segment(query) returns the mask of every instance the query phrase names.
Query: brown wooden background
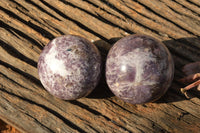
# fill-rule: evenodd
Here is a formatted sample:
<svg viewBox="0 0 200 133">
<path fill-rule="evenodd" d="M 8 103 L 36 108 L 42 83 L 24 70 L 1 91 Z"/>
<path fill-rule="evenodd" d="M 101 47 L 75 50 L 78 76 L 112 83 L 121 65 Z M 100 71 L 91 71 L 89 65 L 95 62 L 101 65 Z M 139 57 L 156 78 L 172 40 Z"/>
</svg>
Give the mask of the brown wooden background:
<svg viewBox="0 0 200 133">
<path fill-rule="evenodd" d="M 181 94 L 179 88 L 185 86 L 177 81 L 185 75 L 181 71 L 182 66 L 190 62 L 199 61 L 200 53 L 200 0 L 1 0 L 0 3 L 0 118 L 23 132 L 34 133 L 38 133 L 55 132 L 59 133 L 70 132 L 87 132 L 91 133 L 96 132 L 114 132 L 123 133 L 130 132 L 139 133 L 154 132 L 158 133 L 163 132 L 187 132 L 200 132 L 200 93 L 194 90 L 189 92 L 193 98 L 188 100 Z M 66 34 L 75 34 L 85 37 L 96 44 L 100 50 L 105 62 L 106 53 L 114 42 L 120 38 L 134 33 L 150 35 L 162 41 L 169 49 L 173 56 L 176 68 L 174 81 L 168 92 L 161 99 L 156 102 L 142 105 L 133 105 L 125 103 L 113 95 L 109 90 L 105 82 L 104 75 L 98 86 L 90 96 L 73 101 L 68 101 L 60 100 L 52 96 L 44 90 L 38 78 L 37 67 L 37 63 L 40 53 L 45 45 L 52 39 L 58 36 Z"/>
</svg>

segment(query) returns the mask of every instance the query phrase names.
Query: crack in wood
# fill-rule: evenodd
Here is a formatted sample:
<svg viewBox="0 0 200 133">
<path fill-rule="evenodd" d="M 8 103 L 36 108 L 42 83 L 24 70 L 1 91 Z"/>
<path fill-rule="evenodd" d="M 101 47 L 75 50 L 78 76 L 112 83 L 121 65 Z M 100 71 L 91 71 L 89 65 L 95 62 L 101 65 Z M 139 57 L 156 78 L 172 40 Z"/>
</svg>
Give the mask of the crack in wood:
<svg viewBox="0 0 200 133">
<path fill-rule="evenodd" d="M 12 27 L 0 20 L 0 27 L 13 30 L 13 31 L 19 35 L 20 36 L 30 41 L 31 43 L 32 41 L 32 44 L 36 45 L 38 48 L 43 49 L 44 44 L 43 46 L 38 42 L 26 34 L 21 31 L 16 29 L 13 27 Z"/>
<path fill-rule="evenodd" d="M 105 41 L 107 41 L 109 40 L 99 34 L 93 30 L 89 28 L 80 22 L 72 18 L 71 18 L 59 10 L 48 3 L 43 0 L 41 0 L 41 2 L 53 10 L 61 16 L 64 17 L 64 18 L 69 20 L 73 22 L 79 26 L 81 28 L 82 28 L 87 31 L 91 33 Z"/>
<path fill-rule="evenodd" d="M 2 65 L 13 70 L 14 71 L 20 74 L 21 75 L 22 75 L 33 82 L 40 86 L 41 86 L 41 82 L 39 81 L 40 80 L 35 77 L 25 72 L 24 72 L 21 70 L 7 63 L 0 60 L 0 65 Z"/>
<path fill-rule="evenodd" d="M 23 19 L 14 13 L 6 9 L 7 8 L 0 7 L 0 10 L 4 11 L 6 13 L 10 16 L 11 16 L 16 19 L 30 27 L 36 31 L 40 33 L 42 33 L 40 34 L 47 38 L 51 40 L 51 39 L 55 38 L 55 36 L 46 30 L 41 27 L 38 26 L 30 21 L 28 21 L 28 22 Z"/>
<path fill-rule="evenodd" d="M 62 20 L 60 19 L 54 15 L 44 9 L 36 3 L 33 1 L 29 0 L 25 0 L 26 2 L 31 4 L 32 5 L 36 7 L 43 12 L 56 19 L 60 21 Z"/>
<path fill-rule="evenodd" d="M 61 0 L 64 4 L 69 5 L 75 8 L 77 8 L 82 11 L 94 17 L 100 21 L 101 21 L 114 27 L 116 27 L 125 31 L 126 32 L 130 33 L 128 34 L 133 34 L 133 32 L 118 25 L 108 20 L 101 16 L 102 15 L 97 13 L 99 12 L 96 12 L 97 15 L 94 14 L 84 9 L 69 2 L 62 0 Z"/>
<path fill-rule="evenodd" d="M 198 4 L 193 1 L 189 0 L 186 0 L 187 2 L 198 7 L 199 9 L 200 7 L 200 3 Z"/>
<path fill-rule="evenodd" d="M 136 20 L 127 14 L 125 13 L 121 10 L 116 7 L 111 3 L 109 3 L 109 2 L 105 0 L 100 0 L 103 2 L 109 6 L 111 6 L 109 7 L 115 10 L 127 18 L 134 22 L 138 25 L 144 27 L 144 28 L 149 30 L 150 31 L 154 32 L 154 33 L 158 34 L 158 31 L 155 30 L 141 23 L 140 23 Z"/>
<path fill-rule="evenodd" d="M 3 49 L 4 49 L 11 55 L 18 58 L 23 61 L 31 65 L 36 68 L 37 68 L 37 62 L 34 61 L 20 53 L 20 52 L 13 47 L 8 44 L 7 45 L 4 41 L 0 40 L 1 45 Z"/>
<path fill-rule="evenodd" d="M 188 32 L 189 33 L 193 35 L 196 35 L 194 33 L 187 29 L 183 26 L 178 24 L 178 23 L 173 20 L 172 20 L 164 15 L 159 13 L 158 11 L 158 13 L 153 9 L 151 9 L 153 8 L 149 6 L 145 3 L 141 2 L 138 0 L 137 2 L 146 8 L 150 11 L 152 12 L 158 16 L 168 21 L 176 26 L 181 29 Z"/>
<path fill-rule="evenodd" d="M 23 97 L 17 95 L 13 93 L 7 91 L 1 88 L 0 89 L 1 91 L 13 96 L 18 98 L 31 104 L 36 105 L 44 109 L 57 117 L 61 120 L 66 124 L 70 126 L 72 128 L 76 130 L 77 130 L 82 133 L 86 133 L 86 131 L 85 131 L 79 127 L 75 124 L 68 120 L 64 117 L 55 111 L 49 108 L 44 105 L 37 103 L 29 99 L 27 99 Z"/>
</svg>

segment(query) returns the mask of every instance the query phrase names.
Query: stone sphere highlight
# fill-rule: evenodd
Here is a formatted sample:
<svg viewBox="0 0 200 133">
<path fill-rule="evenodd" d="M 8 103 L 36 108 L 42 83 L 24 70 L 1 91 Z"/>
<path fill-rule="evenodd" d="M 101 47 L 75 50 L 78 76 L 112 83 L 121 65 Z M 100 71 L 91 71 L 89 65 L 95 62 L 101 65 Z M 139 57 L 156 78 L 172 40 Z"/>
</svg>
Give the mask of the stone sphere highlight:
<svg viewBox="0 0 200 133">
<path fill-rule="evenodd" d="M 73 35 L 66 35 L 64 36 L 58 37 L 49 42 L 44 48 L 39 58 L 38 65 L 38 71 L 40 80 L 45 89 L 50 93 L 55 96 L 62 99 L 67 100 L 74 100 L 83 97 L 87 96 L 97 85 L 100 78 L 101 68 L 101 57 L 99 52 L 95 45 L 86 39 L 82 37 Z"/>
<path fill-rule="evenodd" d="M 114 94 L 126 102 L 134 104 L 141 104 L 154 101 L 160 98 L 168 89 L 173 79 L 174 75 L 174 65 L 172 57 L 169 51 L 165 45 L 161 42 L 149 36 L 143 35 L 132 35 L 125 37 L 116 42 L 110 50 L 107 57 L 106 66 L 106 80 L 109 87 Z"/>
</svg>

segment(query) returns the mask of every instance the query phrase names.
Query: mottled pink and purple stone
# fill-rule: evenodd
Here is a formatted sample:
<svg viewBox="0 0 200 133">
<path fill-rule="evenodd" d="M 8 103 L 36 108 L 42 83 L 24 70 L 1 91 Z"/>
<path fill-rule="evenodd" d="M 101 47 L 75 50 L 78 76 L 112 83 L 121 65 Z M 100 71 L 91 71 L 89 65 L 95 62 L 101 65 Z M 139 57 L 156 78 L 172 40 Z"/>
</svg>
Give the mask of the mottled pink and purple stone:
<svg viewBox="0 0 200 133">
<path fill-rule="evenodd" d="M 174 64 L 170 53 L 164 44 L 157 40 L 151 37 L 144 35 L 130 35 L 116 42 L 112 48 L 111 48 L 107 57 L 106 66 L 106 77 L 107 83 L 112 92 L 118 97 L 127 102 L 134 104 L 140 104 L 150 102 L 156 100 L 162 96 L 166 92 L 170 85 L 173 79 L 174 73 Z"/>
<path fill-rule="evenodd" d="M 65 36 L 57 37 L 47 44 L 43 50 L 40 56 L 38 63 L 38 67 L 39 77 L 41 82 L 45 89 L 53 95 L 59 98 L 66 100 L 74 100 L 88 95 L 96 86 L 100 78 L 101 66 L 101 57 L 99 52 L 95 45 L 90 42 L 84 38 L 79 36 L 71 35 L 67 35 Z"/>
</svg>

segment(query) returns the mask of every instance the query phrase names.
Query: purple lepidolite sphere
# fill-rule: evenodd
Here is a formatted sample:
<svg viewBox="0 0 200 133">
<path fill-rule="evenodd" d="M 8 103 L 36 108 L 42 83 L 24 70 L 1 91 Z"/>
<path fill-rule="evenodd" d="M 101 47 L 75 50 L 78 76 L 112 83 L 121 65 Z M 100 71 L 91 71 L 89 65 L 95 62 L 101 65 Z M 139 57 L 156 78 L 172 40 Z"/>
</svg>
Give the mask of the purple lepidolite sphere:
<svg viewBox="0 0 200 133">
<path fill-rule="evenodd" d="M 172 57 L 166 46 L 159 41 L 151 37 L 144 35 L 131 35 L 117 41 L 114 45 L 110 50 L 107 57 L 106 66 L 106 77 L 107 83 L 112 92 L 118 97 L 127 102 L 134 104 L 140 104 L 154 101 L 161 97 L 165 93 L 169 87 L 173 79 L 174 73 L 174 65 Z"/>
<path fill-rule="evenodd" d="M 67 100 L 74 100 L 88 95 L 96 86 L 100 78 L 101 66 L 101 57 L 99 52 L 95 45 L 90 42 L 82 37 L 73 35 L 68 35 L 64 36 L 58 37 L 49 42 L 45 47 L 40 56 L 38 63 L 38 67 L 39 77 L 41 82 L 45 89 L 55 96 L 62 99 Z"/>
</svg>

